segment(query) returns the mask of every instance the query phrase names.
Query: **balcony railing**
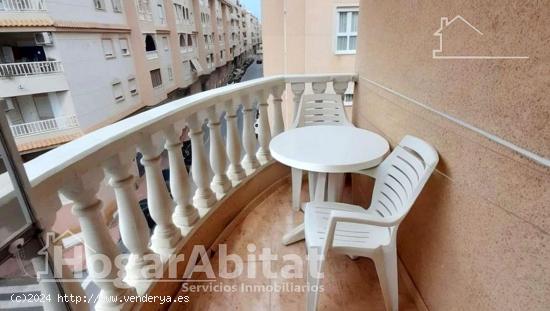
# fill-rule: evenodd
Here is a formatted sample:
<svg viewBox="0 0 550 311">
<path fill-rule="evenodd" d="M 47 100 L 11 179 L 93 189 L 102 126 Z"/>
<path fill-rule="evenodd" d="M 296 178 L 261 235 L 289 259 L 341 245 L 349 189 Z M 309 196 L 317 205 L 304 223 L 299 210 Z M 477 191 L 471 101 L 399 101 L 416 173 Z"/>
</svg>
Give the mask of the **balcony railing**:
<svg viewBox="0 0 550 311">
<path fill-rule="evenodd" d="M 153 51 L 146 51 L 146 58 L 150 60 L 153 59 L 155 59 L 159 57 L 158 52 L 159 51 L 155 50 Z"/>
<path fill-rule="evenodd" d="M 100 295 L 121 297 L 127 295 L 150 293 L 155 287 L 155 278 L 144 283 L 143 277 L 155 275 L 143 272 L 151 267 L 147 259 L 153 251 L 166 261 L 169 255 L 181 252 L 191 237 L 213 217 L 215 210 L 258 173 L 273 163 L 269 148 L 270 139 L 284 131 L 282 106 L 284 89 L 293 94 L 291 106 L 297 107 L 306 88 L 316 93 L 333 92 L 343 96 L 350 82 L 356 79 L 355 75 L 337 74 L 333 75 L 297 75 L 268 77 L 230 85 L 189 96 L 163 105 L 97 130 L 50 151 L 26 163 L 25 167 L 34 192 L 43 196 L 35 205 L 35 210 L 51 223 L 61 205 L 57 197 L 61 194 L 75 203 L 73 209 L 81 224 L 81 231 L 86 247 L 94 252 L 86 252 L 87 261 L 93 262 L 94 258 L 109 261 L 110 273 L 97 270 L 106 265 L 88 264 L 90 277 L 101 289 Z M 132 257 L 126 266 L 121 268 L 115 261 L 120 254 L 102 219 L 101 201 L 96 197 L 105 174 L 110 178 L 109 186 L 114 187 L 121 238 Z M 141 153 L 144 167 L 149 211 L 156 225 L 153 236 L 149 238 L 149 228 L 137 200 L 130 167 L 137 151 Z M 181 150 L 180 136 L 184 127 L 189 128 L 192 150 L 191 178 L 188 176 Z M 168 155 L 170 194 L 162 175 L 160 156 L 166 150 Z M 103 304 L 100 298 L 95 309 L 118 310 L 125 308 L 124 299 L 114 299 L 115 303 Z M 13 190 L 3 187 L 0 191 L 0 202 L 8 202 L 14 195 Z M 239 131 L 237 112 L 242 111 L 242 131 Z M 204 131 L 209 133 L 209 149 L 204 144 Z M 257 137 L 255 132 L 256 111 L 259 112 Z M 197 186 L 193 196 L 190 189 L 191 183 Z M 122 269 L 126 269 L 126 278 L 121 281 Z M 226 137 L 222 136 L 222 126 L 225 130 Z"/>
<path fill-rule="evenodd" d="M 15 11 L 15 12 L 19 11 L 23 12 L 24 11 L 46 11 L 45 0 L 2 0 L 0 3 L 0 11 Z"/>
<path fill-rule="evenodd" d="M 0 64 L 0 77 L 25 76 L 44 74 L 55 73 L 63 72 L 63 67 L 61 61 L 43 61 L 41 62 L 30 62 L 10 63 Z"/>
<path fill-rule="evenodd" d="M 32 122 L 20 124 L 12 125 L 11 128 L 14 137 L 22 137 L 40 134 L 74 128 L 78 128 L 79 124 L 77 119 L 74 115 L 72 116 L 66 116 L 50 119 L 43 120 Z"/>
</svg>

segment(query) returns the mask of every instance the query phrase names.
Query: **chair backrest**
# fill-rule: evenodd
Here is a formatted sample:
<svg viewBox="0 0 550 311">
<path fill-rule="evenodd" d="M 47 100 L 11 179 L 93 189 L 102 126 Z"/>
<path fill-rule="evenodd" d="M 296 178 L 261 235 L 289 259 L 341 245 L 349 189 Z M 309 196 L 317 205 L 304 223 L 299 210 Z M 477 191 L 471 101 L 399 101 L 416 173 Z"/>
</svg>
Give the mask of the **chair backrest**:
<svg viewBox="0 0 550 311">
<path fill-rule="evenodd" d="M 438 163 L 438 155 L 436 150 L 430 145 L 421 139 L 411 136 L 406 136 L 384 161 L 378 167 L 372 202 L 369 210 L 382 218 L 395 221 L 397 219 L 399 223 L 405 217 Z"/>
<path fill-rule="evenodd" d="M 316 125 L 334 125 L 353 126 L 351 122 L 349 122 L 346 116 L 341 96 L 336 94 L 310 94 L 306 95 L 303 95 L 299 106 L 298 113 L 292 127 L 300 127 Z"/>
</svg>

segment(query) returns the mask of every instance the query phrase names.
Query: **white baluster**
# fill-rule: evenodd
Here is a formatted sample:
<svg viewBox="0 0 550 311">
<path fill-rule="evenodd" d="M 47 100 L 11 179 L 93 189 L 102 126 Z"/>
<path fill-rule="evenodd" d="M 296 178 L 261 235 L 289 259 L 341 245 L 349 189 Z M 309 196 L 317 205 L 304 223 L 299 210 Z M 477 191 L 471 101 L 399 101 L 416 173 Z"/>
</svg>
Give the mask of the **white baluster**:
<svg viewBox="0 0 550 311">
<path fill-rule="evenodd" d="M 334 79 L 333 82 L 333 88 L 336 94 L 340 95 L 342 96 L 342 100 L 344 100 L 344 94 L 348 87 L 348 80 L 347 78 L 345 79 Z"/>
<path fill-rule="evenodd" d="M 211 106 L 208 110 L 209 121 L 208 126 L 210 130 L 210 161 L 214 176 L 211 185 L 212 189 L 216 192 L 219 198 L 223 197 L 231 188 L 232 185 L 226 173 L 227 167 L 227 160 L 220 127 L 221 123 L 220 120 L 221 116 L 219 112 L 217 112 L 215 106 Z"/>
<path fill-rule="evenodd" d="M 276 86 L 272 88 L 273 102 L 273 125 L 272 130 L 273 136 L 276 136 L 285 130 L 282 111 L 282 94 L 284 90 L 283 86 Z"/>
<path fill-rule="evenodd" d="M 245 151 L 245 155 L 242 161 L 242 165 L 246 171 L 247 175 L 249 175 L 255 171 L 255 170 L 261 166 L 256 156 L 257 141 L 255 135 L 254 127 L 255 119 L 255 111 L 254 106 L 250 99 L 251 98 L 247 95 L 242 96 L 243 104 L 243 144 Z"/>
<path fill-rule="evenodd" d="M 257 153 L 257 157 L 261 164 L 264 164 L 272 160 L 269 148 L 269 143 L 271 139 L 271 135 L 269 122 L 268 109 L 268 105 L 267 98 L 268 96 L 264 90 L 259 90 L 256 94 L 258 102 L 259 116 L 259 123 L 258 121 L 259 129 L 258 139 L 259 141 L 259 148 Z"/>
<path fill-rule="evenodd" d="M 154 263 L 150 259 L 146 258 L 152 254 L 149 244 L 150 240 L 149 231 L 145 217 L 139 205 L 135 190 L 134 177 L 129 170 L 136 153 L 133 148 L 132 149 L 122 152 L 108 159 L 103 163 L 103 167 L 110 178 L 110 184 L 114 189 L 118 211 L 119 227 L 122 240 L 124 244 L 131 253 L 126 266 L 127 282 L 135 286 L 140 283 L 136 281 L 145 279 L 143 272 L 143 268 Z"/>
<path fill-rule="evenodd" d="M 325 92 L 327 84 L 324 80 L 323 82 L 312 82 L 312 89 L 315 94 L 321 94 Z"/>
<path fill-rule="evenodd" d="M 162 175 L 161 162 L 162 145 L 159 143 L 164 141 L 161 135 L 148 136 L 148 135 L 143 137 L 138 147 L 143 156 L 141 161 L 145 169 L 147 192 L 147 199 L 149 211 L 156 224 L 151 240 L 152 244 L 151 248 L 157 253 L 162 256 L 166 256 L 172 253 L 176 245 L 181 238 L 180 230 L 172 223 L 172 215 L 174 204 L 171 198 Z"/>
<path fill-rule="evenodd" d="M 120 279 L 122 274 L 115 263 L 115 258 L 120 255 L 120 252 L 112 239 L 110 235 L 101 211 L 102 203 L 96 195 L 103 177 L 103 175 L 100 169 L 94 169 L 82 175 L 72 174 L 65 177 L 62 188 L 60 190 L 63 195 L 74 202 L 73 209 L 73 214 L 78 217 L 85 246 L 86 260 L 88 270 L 93 280 L 100 289 L 100 297 L 96 305 L 96 309 L 100 309 L 120 308 L 121 302 L 121 297 L 127 295 L 135 295 L 135 291 Z M 119 299 L 104 299 L 107 297 L 116 297 Z"/>
<path fill-rule="evenodd" d="M 197 187 L 197 189 L 193 198 L 193 202 L 196 207 L 200 209 L 205 209 L 210 207 L 217 201 L 214 193 L 209 186 L 209 177 L 208 160 L 206 155 L 203 137 L 202 121 L 200 123 L 197 115 L 193 115 L 187 119 L 190 132 L 192 147 L 192 167 L 191 167 L 193 179 Z M 199 212 L 204 212 L 204 210 L 199 210 Z"/>
<path fill-rule="evenodd" d="M 163 132 L 166 138 L 166 148 L 168 152 L 170 171 L 170 186 L 173 198 L 177 204 L 172 218 L 174 222 L 181 230 L 183 235 L 187 233 L 199 218 L 198 210 L 191 204 L 191 196 L 190 183 L 181 148 L 183 144 L 181 143 L 180 138 L 181 132 L 184 126 L 176 124 L 168 127 Z"/>
<path fill-rule="evenodd" d="M 299 106 L 301 99 L 303 92 L 304 94 L 305 88 L 305 83 L 301 82 L 293 82 L 295 83 L 291 83 L 291 89 L 294 96 L 293 99 L 294 106 L 293 109 L 294 112 L 293 117 L 293 121 L 297 118 Z"/>
<path fill-rule="evenodd" d="M 228 170 L 228 177 L 232 180 L 234 185 L 238 183 L 246 177 L 246 174 L 240 162 L 241 160 L 241 147 L 238 128 L 237 119 L 236 108 L 232 100 L 228 100 L 225 104 L 226 111 L 227 131 L 227 150 L 228 156 L 230 163 Z"/>
</svg>

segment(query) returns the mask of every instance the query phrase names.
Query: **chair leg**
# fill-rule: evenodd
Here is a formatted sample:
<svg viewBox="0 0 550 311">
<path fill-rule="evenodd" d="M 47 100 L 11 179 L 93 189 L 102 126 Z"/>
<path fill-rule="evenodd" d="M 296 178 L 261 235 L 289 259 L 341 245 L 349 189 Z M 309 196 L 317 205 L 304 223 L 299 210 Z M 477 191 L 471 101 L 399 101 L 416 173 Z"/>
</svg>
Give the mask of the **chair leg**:
<svg viewBox="0 0 550 311">
<path fill-rule="evenodd" d="M 308 172 L 308 179 L 309 195 L 309 199 L 310 201 L 314 201 L 315 197 L 315 193 L 317 181 L 317 173 L 315 172 Z"/>
<path fill-rule="evenodd" d="M 308 248 L 308 257 L 307 278 L 306 307 L 306 311 L 316 311 L 317 309 L 319 299 L 321 282 L 323 268 L 324 264 L 324 258 L 320 255 L 322 254 L 322 250 L 318 248 Z"/>
<path fill-rule="evenodd" d="M 386 251 L 382 254 L 373 258 L 375 263 L 377 273 L 384 298 L 386 310 L 391 311 L 398 311 L 398 283 L 397 260 L 396 250 L 394 246 L 390 251 Z"/>
<path fill-rule="evenodd" d="M 302 180 L 302 170 L 294 168 L 291 169 L 292 181 L 292 206 L 295 211 L 298 211 L 300 208 L 300 203 Z"/>
</svg>

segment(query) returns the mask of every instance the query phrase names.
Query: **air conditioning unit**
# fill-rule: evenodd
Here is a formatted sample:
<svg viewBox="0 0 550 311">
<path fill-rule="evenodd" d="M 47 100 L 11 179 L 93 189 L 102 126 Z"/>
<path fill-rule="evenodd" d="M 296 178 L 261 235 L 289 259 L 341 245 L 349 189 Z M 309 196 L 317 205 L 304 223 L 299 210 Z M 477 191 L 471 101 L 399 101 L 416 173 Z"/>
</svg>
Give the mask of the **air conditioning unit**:
<svg viewBox="0 0 550 311">
<path fill-rule="evenodd" d="M 53 37 L 51 32 L 41 32 L 35 34 L 35 43 L 38 45 L 53 45 Z"/>
</svg>

